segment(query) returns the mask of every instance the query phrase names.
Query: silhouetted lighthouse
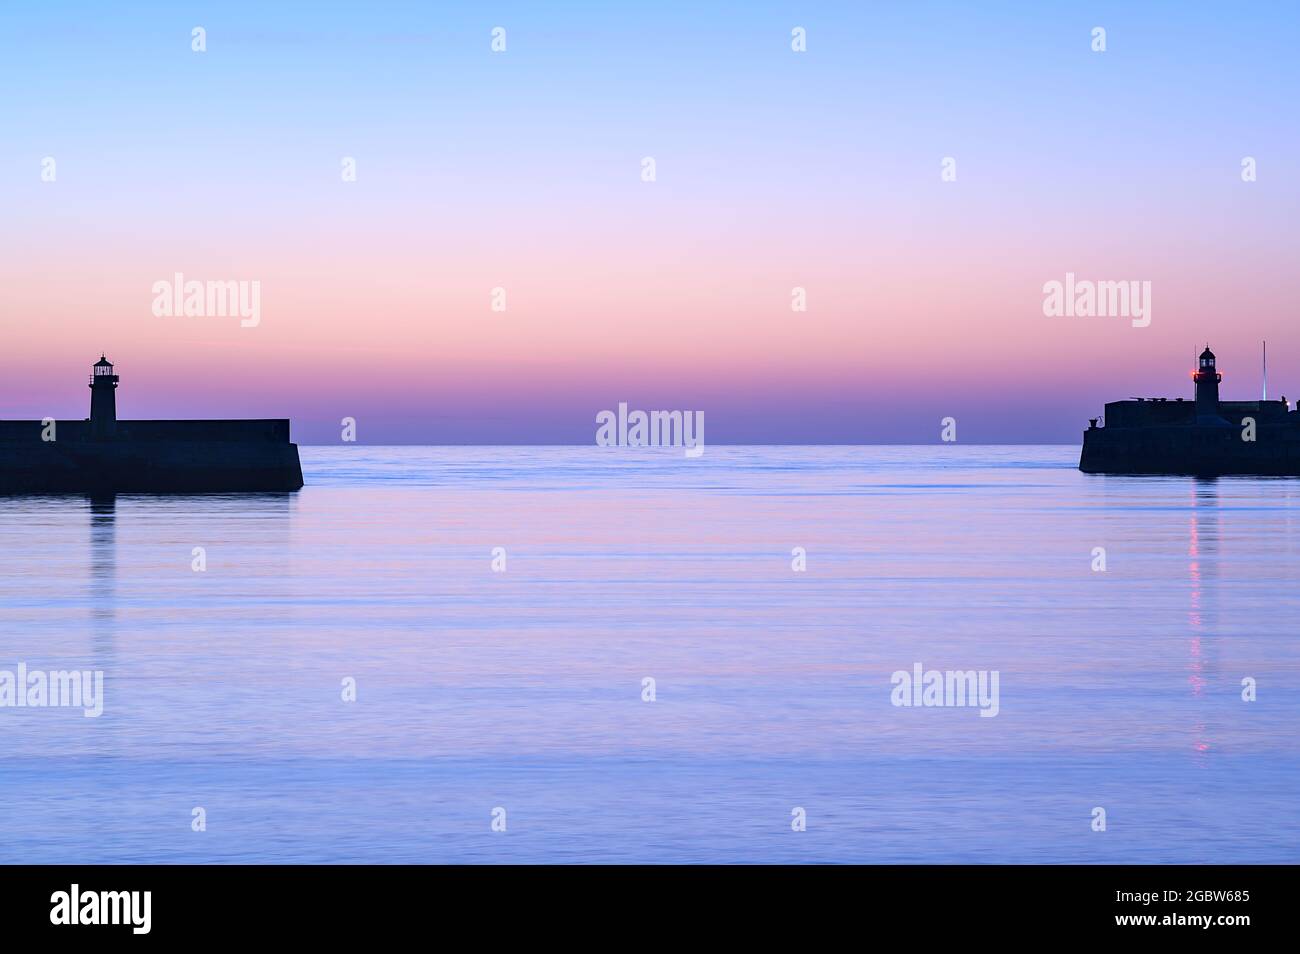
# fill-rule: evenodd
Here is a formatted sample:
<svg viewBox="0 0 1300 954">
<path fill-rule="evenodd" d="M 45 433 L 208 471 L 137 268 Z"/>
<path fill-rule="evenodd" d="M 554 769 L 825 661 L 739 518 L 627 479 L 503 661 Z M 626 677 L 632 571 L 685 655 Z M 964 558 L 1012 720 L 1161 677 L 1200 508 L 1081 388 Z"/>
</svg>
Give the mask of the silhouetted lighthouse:
<svg viewBox="0 0 1300 954">
<path fill-rule="evenodd" d="M 1203 478 L 1227 475 L 1259 475 L 1300 477 L 1300 409 L 1292 411 L 1285 400 L 1220 400 L 1221 378 L 1215 356 L 1208 346 L 1193 361 L 1194 400 L 1141 397 L 1105 403 L 1104 428 L 1092 421 L 1085 432 L 1079 466 L 1085 473 L 1192 475 Z"/>
<path fill-rule="evenodd" d="M 1215 356 L 1208 346 L 1199 356 L 1197 370 L 1194 374 L 1195 390 L 1195 409 L 1198 423 L 1218 422 L 1220 418 L 1219 411 L 1219 384 L 1223 375 L 1217 372 Z"/>
<path fill-rule="evenodd" d="M 118 385 L 118 376 L 114 373 L 113 366 L 102 353 L 100 360 L 95 363 L 89 386 L 92 392 L 90 418 L 92 435 L 97 438 L 110 438 L 116 435 L 116 418 L 115 391 Z"/>
<path fill-rule="evenodd" d="M 111 362 L 102 354 L 90 374 L 91 406 L 89 417 L 80 420 L 0 421 L 0 500 L 11 494 L 87 493 L 93 497 L 121 493 L 224 493 L 296 491 L 304 486 L 297 445 L 291 442 L 291 422 L 286 419 L 117 420 L 116 395 L 119 379 Z"/>
</svg>

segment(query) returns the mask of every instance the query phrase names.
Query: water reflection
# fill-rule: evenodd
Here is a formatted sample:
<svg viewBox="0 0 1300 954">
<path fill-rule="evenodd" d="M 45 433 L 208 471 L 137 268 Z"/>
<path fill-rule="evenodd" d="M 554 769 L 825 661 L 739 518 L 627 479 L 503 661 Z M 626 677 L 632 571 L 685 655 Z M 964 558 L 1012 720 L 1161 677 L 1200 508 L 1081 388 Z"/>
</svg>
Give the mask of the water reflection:
<svg viewBox="0 0 1300 954">
<path fill-rule="evenodd" d="M 116 615 L 116 584 L 117 568 L 116 545 L 116 497 L 112 495 L 90 498 L 88 503 L 90 540 L 90 577 L 89 581 L 91 618 L 95 625 L 94 634 L 97 640 L 102 636 L 111 637 L 111 627 Z"/>
<path fill-rule="evenodd" d="M 283 580 L 288 574 L 289 516 L 295 506 L 290 493 L 218 495 L 111 495 L 86 498 L 89 535 L 88 595 L 92 636 L 109 649 L 120 609 L 137 592 L 152 598 L 176 597 L 192 580 L 194 547 L 202 546 L 225 565 L 221 578 L 232 582 L 240 576 L 228 562 L 238 552 L 242 566 L 254 565 L 261 580 Z M 118 551 L 119 522 L 126 528 L 150 532 L 161 525 L 173 529 L 184 544 L 174 551 L 147 544 L 124 555 Z M 222 593 L 220 588 L 209 587 L 210 596 Z"/>
<path fill-rule="evenodd" d="M 1077 451 L 961 448 L 936 471 L 933 448 L 719 448 L 709 449 L 690 482 L 650 464 L 590 462 L 585 448 L 304 448 L 313 483 L 293 499 L 124 496 L 94 515 L 85 497 L 0 502 L 0 670 L 18 664 L 105 669 L 106 715 L 0 712 L 0 855 L 38 863 L 472 862 L 934 861 L 1096 863 L 1097 843 L 1055 820 L 1080 791 L 1111 792 L 1132 822 L 1100 859 L 1121 863 L 1295 862 L 1300 816 L 1296 693 L 1272 693 L 1264 710 L 1237 704 L 1233 685 L 1262 658 L 1282 673 L 1300 671 L 1300 641 L 1284 638 L 1300 578 L 1270 486 L 1252 480 L 1098 479 L 1074 471 Z M 1002 713 L 990 721 L 959 710 L 899 711 L 889 705 L 889 672 L 915 662 L 1004 669 Z M 537 823 L 521 842 L 462 837 L 462 816 L 498 791 L 527 802 Z M 775 815 L 811 789 L 828 836 L 792 846 Z M 1086 569 L 1084 545 L 1113 541 L 1141 564 L 1099 579 Z M 108 664 L 91 661 L 91 553 L 99 609 L 116 613 Z M 818 558 L 798 581 L 773 546 L 814 539 Z M 663 671 L 679 675 L 659 708 L 639 702 L 640 679 Z M 186 814 L 195 805 L 220 806 L 222 823 L 195 837 Z M 311 823 L 286 838 L 284 818 L 268 804 L 299 806 Z M 682 829 L 681 800 L 703 790 L 708 811 Z M 506 574 L 491 573 L 488 549 L 501 541 L 514 557 Z M 453 806 L 412 828 L 412 806 Z M 357 676 L 361 702 L 341 702 L 342 677 Z M 193 546 L 207 548 L 207 572 L 191 572 Z M 962 839 L 915 837 L 940 825 Z"/>
<path fill-rule="evenodd" d="M 1191 487 L 1192 511 L 1189 520 L 1189 547 L 1188 552 L 1190 585 L 1188 618 L 1190 634 L 1188 677 L 1192 695 L 1199 698 L 1204 695 L 1210 678 L 1217 674 L 1217 665 L 1212 650 L 1214 637 L 1219 632 L 1218 595 L 1220 568 L 1220 545 L 1222 537 L 1222 515 L 1220 507 L 1218 481 L 1213 478 L 1197 479 Z M 1211 747 L 1207 725 L 1202 721 L 1193 726 L 1194 748 L 1199 753 L 1207 753 Z"/>
</svg>

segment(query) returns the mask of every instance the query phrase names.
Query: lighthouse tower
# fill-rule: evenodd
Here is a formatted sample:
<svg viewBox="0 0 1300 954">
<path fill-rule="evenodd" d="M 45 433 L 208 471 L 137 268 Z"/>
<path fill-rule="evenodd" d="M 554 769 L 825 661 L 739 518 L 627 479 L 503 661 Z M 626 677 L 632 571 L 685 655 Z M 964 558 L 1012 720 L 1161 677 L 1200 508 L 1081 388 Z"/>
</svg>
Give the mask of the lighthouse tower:
<svg viewBox="0 0 1300 954">
<path fill-rule="evenodd" d="M 1222 376 L 1216 369 L 1216 361 L 1215 356 L 1208 346 L 1199 356 L 1197 369 L 1193 376 L 1195 384 L 1195 409 L 1198 423 L 1218 423 L 1222 420 L 1219 415 L 1219 386 Z"/>
<path fill-rule="evenodd" d="M 112 438 L 116 432 L 116 414 L 115 393 L 119 378 L 114 372 L 113 365 L 101 354 L 101 359 L 94 364 L 89 386 L 92 392 L 90 421 L 92 434 L 97 438 Z"/>
</svg>

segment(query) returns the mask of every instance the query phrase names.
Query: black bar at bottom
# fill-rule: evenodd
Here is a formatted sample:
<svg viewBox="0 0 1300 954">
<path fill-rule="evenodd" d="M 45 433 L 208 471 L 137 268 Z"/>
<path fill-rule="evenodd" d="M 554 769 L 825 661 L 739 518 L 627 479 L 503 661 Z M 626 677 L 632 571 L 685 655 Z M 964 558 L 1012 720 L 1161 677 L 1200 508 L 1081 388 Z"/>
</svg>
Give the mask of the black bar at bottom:
<svg viewBox="0 0 1300 954">
<path fill-rule="evenodd" d="M 7 940 L 20 936 L 51 940 L 211 941 L 286 938 L 297 942 L 396 939 L 421 930 L 476 927 L 486 938 L 547 927 L 574 939 L 589 935 L 610 940 L 609 930 L 621 922 L 632 935 L 690 923 L 736 935 L 763 934 L 772 923 L 786 931 L 848 929 L 859 935 L 903 926 L 930 939 L 971 939 L 973 925 L 997 939 L 1096 936 L 1184 939 L 1193 933 L 1227 942 L 1279 932 L 1287 926 L 1295 868 L 1283 866 L 1053 866 L 624 867 L 212 866 L 104 867 L 0 866 L 0 919 Z"/>
</svg>

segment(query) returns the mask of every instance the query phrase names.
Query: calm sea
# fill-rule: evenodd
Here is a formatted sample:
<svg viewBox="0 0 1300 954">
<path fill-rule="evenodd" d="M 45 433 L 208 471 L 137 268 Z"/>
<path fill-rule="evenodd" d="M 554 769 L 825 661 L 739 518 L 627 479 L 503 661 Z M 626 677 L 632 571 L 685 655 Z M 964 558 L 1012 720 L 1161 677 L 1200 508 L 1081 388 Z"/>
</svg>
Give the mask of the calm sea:
<svg viewBox="0 0 1300 954">
<path fill-rule="evenodd" d="M 1081 475 L 1074 447 L 710 448 L 697 460 L 667 451 L 585 448 L 346 448 L 302 448 L 307 487 L 296 495 L 0 499 L 0 670 L 103 670 L 103 716 L 72 708 L 0 708 L 0 862 L 1300 862 L 1300 480 L 1119 478 Z M 984 718 L 976 708 L 892 706 L 891 673 L 922 668 L 999 673 L 999 713 Z M 1105 809 L 1106 831 L 1094 831 L 1094 808 Z"/>
</svg>

